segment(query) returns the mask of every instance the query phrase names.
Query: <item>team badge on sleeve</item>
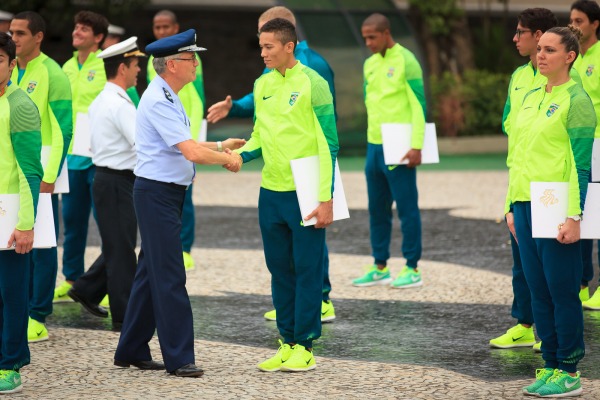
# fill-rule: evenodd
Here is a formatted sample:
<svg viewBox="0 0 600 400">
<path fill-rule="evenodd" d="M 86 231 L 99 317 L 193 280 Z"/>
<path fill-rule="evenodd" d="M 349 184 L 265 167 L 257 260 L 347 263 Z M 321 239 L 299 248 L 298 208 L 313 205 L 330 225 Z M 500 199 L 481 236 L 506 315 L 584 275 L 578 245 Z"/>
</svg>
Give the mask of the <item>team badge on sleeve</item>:
<svg viewBox="0 0 600 400">
<path fill-rule="evenodd" d="M 92 81 L 94 80 L 96 72 L 95 70 L 90 70 L 87 77 L 87 80 L 91 82 Z"/>
<path fill-rule="evenodd" d="M 551 103 L 551 104 L 548 109 L 546 113 L 547 117 L 551 117 L 559 107 L 559 105 L 555 103 Z"/>
<path fill-rule="evenodd" d="M 388 70 L 387 75 L 388 78 L 392 78 L 395 72 L 395 68 L 394 67 L 390 67 Z"/>
<path fill-rule="evenodd" d="M 592 75 L 593 73 L 594 67 L 596 66 L 592 65 L 588 65 L 586 72 L 586 74 L 588 77 Z"/>
<path fill-rule="evenodd" d="M 35 81 L 30 81 L 28 85 L 26 90 L 28 94 L 31 94 L 35 89 L 37 85 L 37 82 Z"/>
<path fill-rule="evenodd" d="M 289 101 L 289 105 L 292 106 L 294 105 L 297 100 L 298 97 L 300 93 L 298 92 L 292 92 Z"/>
</svg>

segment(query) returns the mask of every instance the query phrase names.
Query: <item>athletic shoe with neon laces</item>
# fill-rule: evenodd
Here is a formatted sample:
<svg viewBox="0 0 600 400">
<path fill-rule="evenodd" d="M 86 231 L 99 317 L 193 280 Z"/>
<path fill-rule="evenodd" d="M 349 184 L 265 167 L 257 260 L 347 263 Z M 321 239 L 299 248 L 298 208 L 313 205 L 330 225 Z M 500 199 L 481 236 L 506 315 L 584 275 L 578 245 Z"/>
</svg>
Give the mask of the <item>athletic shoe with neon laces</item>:
<svg viewBox="0 0 600 400">
<path fill-rule="evenodd" d="M 580 288 L 579 297 L 582 303 L 589 300 L 590 299 L 589 292 L 589 287 L 585 287 L 581 289 Z"/>
<path fill-rule="evenodd" d="M 289 344 L 285 344 L 279 339 L 280 346 L 276 354 L 272 357 L 258 364 L 257 366 L 259 370 L 267 372 L 271 372 L 280 371 L 282 364 L 290 358 L 292 351 L 292 349 Z"/>
<path fill-rule="evenodd" d="M 580 379 L 580 374 L 578 371 L 575 377 L 570 376 L 569 374 L 560 370 L 555 370 L 554 375 L 548 379 L 548 381 L 536 391 L 538 397 L 571 397 L 578 396 L 582 391 Z"/>
<path fill-rule="evenodd" d="M 109 309 L 110 305 L 108 294 L 106 295 L 105 295 L 101 302 L 100 301 L 99 305 L 107 309 Z"/>
<path fill-rule="evenodd" d="M 48 332 L 44 324 L 30 317 L 28 324 L 28 342 L 31 343 L 45 341 L 49 339 Z"/>
<path fill-rule="evenodd" d="M 19 373 L 13 370 L 0 370 L 0 394 L 13 393 L 20 392 L 22 389 L 22 384 L 21 377 Z"/>
<path fill-rule="evenodd" d="M 504 334 L 489 341 L 491 347 L 503 349 L 521 347 L 529 347 L 535 345 L 536 341 L 532 327 L 527 328 L 520 324 L 518 324 L 511 328 Z"/>
<path fill-rule="evenodd" d="M 281 366 L 281 371 L 294 372 L 302 372 L 311 370 L 316 368 L 316 363 L 312 352 L 308 350 L 302 345 L 297 344 L 292 347 L 292 351 L 291 355 Z"/>
<path fill-rule="evenodd" d="M 592 297 L 588 300 L 582 303 L 583 308 L 585 309 L 592 310 L 600 310 L 600 290 L 596 288 L 596 290 Z"/>
<path fill-rule="evenodd" d="M 55 288 L 53 300 L 53 303 L 55 303 L 73 302 L 73 300 L 67 295 L 68 291 L 72 288 L 72 284 L 66 281 L 63 281 L 59 286 Z"/>
<path fill-rule="evenodd" d="M 390 284 L 394 288 L 410 288 L 422 286 L 423 284 L 421 272 L 416 270 L 417 269 L 405 266 L 394 281 Z"/>
<path fill-rule="evenodd" d="M 195 269 L 195 264 L 193 259 L 190 253 L 184 251 L 183 253 L 183 257 L 185 269 L 186 271 L 190 271 Z"/>
<path fill-rule="evenodd" d="M 555 374 L 555 370 L 551 368 L 543 368 L 539 369 L 536 369 L 536 381 L 532 384 L 523 388 L 523 394 L 533 396 L 537 396 L 537 390 L 546 384 L 549 379 Z"/>
<path fill-rule="evenodd" d="M 532 348 L 533 348 L 534 352 L 540 353 L 542 352 L 541 347 L 542 343 L 541 341 L 539 342 L 535 344 L 534 344 Z"/>
<path fill-rule="evenodd" d="M 330 299 L 328 302 L 324 301 L 322 302 L 321 313 L 321 322 L 328 322 L 333 321 L 336 317 L 334 308 Z M 264 316 L 265 319 L 271 321 L 276 321 L 276 310 L 272 310 L 265 313 Z"/>
<path fill-rule="evenodd" d="M 353 280 L 351 285 L 359 287 L 363 286 L 368 287 L 366 286 L 382 285 L 390 283 L 392 279 L 390 275 L 389 269 L 390 268 L 386 267 L 382 270 L 378 269 L 376 265 L 372 265 L 367 267 L 367 272 L 362 276 Z"/>
</svg>

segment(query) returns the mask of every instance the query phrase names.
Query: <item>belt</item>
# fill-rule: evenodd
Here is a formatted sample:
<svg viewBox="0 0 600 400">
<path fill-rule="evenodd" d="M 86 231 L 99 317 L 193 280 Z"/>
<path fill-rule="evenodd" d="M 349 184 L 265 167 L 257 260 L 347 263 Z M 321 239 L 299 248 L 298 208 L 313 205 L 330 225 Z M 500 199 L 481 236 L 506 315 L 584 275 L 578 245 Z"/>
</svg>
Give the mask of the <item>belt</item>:
<svg viewBox="0 0 600 400">
<path fill-rule="evenodd" d="M 108 174 L 124 176 L 130 178 L 135 179 L 135 175 L 132 170 L 120 170 L 112 169 L 107 167 L 97 166 L 95 171 Z"/>
<path fill-rule="evenodd" d="M 188 186 L 178 184 L 174 183 L 158 181 L 138 176 L 137 175 L 136 179 L 143 181 L 149 182 L 154 184 L 158 184 L 169 187 L 170 188 L 185 191 L 187 190 Z"/>
</svg>

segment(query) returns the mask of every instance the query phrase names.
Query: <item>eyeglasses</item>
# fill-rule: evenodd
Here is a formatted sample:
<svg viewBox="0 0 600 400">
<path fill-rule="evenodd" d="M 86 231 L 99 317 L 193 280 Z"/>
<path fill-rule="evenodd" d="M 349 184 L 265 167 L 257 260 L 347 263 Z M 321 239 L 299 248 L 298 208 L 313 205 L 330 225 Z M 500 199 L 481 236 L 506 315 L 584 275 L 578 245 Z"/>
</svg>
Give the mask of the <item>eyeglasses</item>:
<svg viewBox="0 0 600 400">
<path fill-rule="evenodd" d="M 529 32 L 533 32 L 532 31 L 528 29 L 524 30 L 517 29 L 515 33 L 517 39 L 521 39 L 520 38 L 523 33 Z"/>
<path fill-rule="evenodd" d="M 171 60 L 186 61 L 192 61 L 190 62 L 194 63 L 198 60 L 195 57 L 193 58 L 174 58 Z"/>
</svg>

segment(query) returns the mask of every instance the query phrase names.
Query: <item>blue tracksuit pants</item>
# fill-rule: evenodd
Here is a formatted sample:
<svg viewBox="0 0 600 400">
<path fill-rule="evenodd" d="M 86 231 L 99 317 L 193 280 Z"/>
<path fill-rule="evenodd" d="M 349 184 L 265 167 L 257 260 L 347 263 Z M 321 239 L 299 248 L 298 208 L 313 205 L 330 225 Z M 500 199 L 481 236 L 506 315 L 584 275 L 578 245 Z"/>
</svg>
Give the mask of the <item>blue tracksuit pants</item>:
<svg viewBox="0 0 600 400">
<path fill-rule="evenodd" d="M 509 231 L 513 260 L 513 266 L 512 270 L 513 276 L 512 281 L 513 295 L 514 295 L 511 313 L 512 317 L 516 319 L 519 324 L 533 325 L 534 321 L 531 303 L 531 293 L 525 277 L 518 244 L 511 233 Z"/>
</svg>

